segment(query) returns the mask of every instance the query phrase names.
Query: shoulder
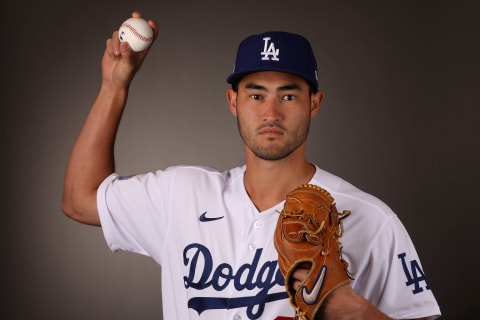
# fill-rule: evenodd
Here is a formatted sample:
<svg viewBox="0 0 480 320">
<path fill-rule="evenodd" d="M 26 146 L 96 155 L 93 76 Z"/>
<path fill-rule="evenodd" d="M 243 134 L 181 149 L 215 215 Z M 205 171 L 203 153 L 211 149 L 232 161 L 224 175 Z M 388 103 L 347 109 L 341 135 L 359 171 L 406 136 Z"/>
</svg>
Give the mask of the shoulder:
<svg viewBox="0 0 480 320">
<path fill-rule="evenodd" d="M 241 181 L 238 178 L 243 176 L 244 166 L 222 171 L 211 167 L 191 165 L 177 165 L 164 169 L 138 174 L 134 174 L 127 176 L 122 176 L 117 173 L 113 174 L 103 181 L 101 188 L 103 190 L 117 190 L 117 192 L 131 192 L 136 189 L 139 192 L 158 192 L 167 193 L 173 190 L 180 188 L 184 190 L 190 189 L 194 190 L 210 188 L 214 186 L 222 188 L 231 184 L 235 181 Z"/>
<path fill-rule="evenodd" d="M 213 190 L 222 189 L 236 181 L 243 180 L 238 178 L 243 177 L 244 167 L 238 167 L 226 170 L 220 170 L 212 167 L 193 165 L 176 165 L 160 170 L 136 176 L 137 180 L 141 181 L 142 185 L 148 185 L 147 184 L 159 186 L 166 192 L 181 189 L 185 191 L 189 190 L 206 190 L 207 188 Z"/>
<path fill-rule="evenodd" d="M 319 169 L 316 174 L 314 183 L 318 183 L 323 188 L 330 192 L 335 202 L 338 212 L 349 210 L 351 213 L 343 222 L 345 230 L 342 240 L 345 246 L 345 254 L 350 257 L 352 262 L 355 267 L 358 262 L 368 258 L 368 252 L 378 251 L 380 255 L 389 252 L 393 252 L 393 246 L 406 247 L 410 248 L 411 242 L 409 235 L 396 213 L 384 202 L 375 196 L 361 190 L 350 183 L 334 175 L 323 170 Z"/>
<path fill-rule="evenodd" d="M 173 177 L 177 180 L 185 179 L 191 181 L 203 180 L 222 181 L 225 183 L 229 183 L 229 182 L 243 176 L 246 167 L 236 167 L 231 169 L 225 170 L 221 170 L 211 167 L 207 166 L 189 165 L 179 165 L 177 166 L 173 166 L 166 169 L 157 171 L 155 175 L 163 176 L 167 175 Z"/>
<path fill-rule="evenodd" d="M 364 191 L 343 179 L 333 174 L 318 168 L 314 177 L 313 182 L 328 191 L 334 199 L 338 211 L 350 210 L 351 214 L 344 222 L 345 228 L 349 228 L 351 236 L 358 231 L 365 238 L 375 238 L 381 230 L 393 228 L 398 228 L 397 224 L 400 223 L 397 216 L 387 204 L 375 196 Z"/>
<path fill-rule="evenodd" d="M 386 218 L 390 218 L 394 214 L 390 207 L 385 202 L 373 195 L 360 189 L 349 182 L 335 175 L 317 167 L 318 168 L 312 182 L 327 190 L 335 200 L 338 210 L 365 211 L 382 215 Z"/>
</svg>

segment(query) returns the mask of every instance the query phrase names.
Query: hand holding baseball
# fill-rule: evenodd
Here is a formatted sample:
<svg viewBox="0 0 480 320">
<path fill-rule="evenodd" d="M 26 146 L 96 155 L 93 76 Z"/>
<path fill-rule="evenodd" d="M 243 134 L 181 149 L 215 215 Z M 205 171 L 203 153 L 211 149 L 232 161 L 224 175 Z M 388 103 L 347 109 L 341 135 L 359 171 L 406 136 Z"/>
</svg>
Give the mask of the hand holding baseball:
<svg viewBox="0 0 480 320">
<path fill-rule="evenodd" d="M 154 32 L 146 20 L 140 17 L 131 17 L 123 22 L 120 27 L 118 35 L 121 42 L 128 42 L 133 51 L 138 52 L 143 51 L 149 47 L 153 40 Z"/>
<path fill-rule="evenodd" d="M 140 68 L 143 61 L 147 55 L 152 44 L 155 39 L 158 32 L 158 25 L 152 20 L 145 20 L 140 12 L 133 12 L 131 18 L 127 19 L 120 26 L 106 42 L 106 50 L 102 62 L 102 69 L 104 84 L 111 88 L 128 88 L 135 74 Z M 128 27 L 125 25 L 128 21 Z"/>
</svg>

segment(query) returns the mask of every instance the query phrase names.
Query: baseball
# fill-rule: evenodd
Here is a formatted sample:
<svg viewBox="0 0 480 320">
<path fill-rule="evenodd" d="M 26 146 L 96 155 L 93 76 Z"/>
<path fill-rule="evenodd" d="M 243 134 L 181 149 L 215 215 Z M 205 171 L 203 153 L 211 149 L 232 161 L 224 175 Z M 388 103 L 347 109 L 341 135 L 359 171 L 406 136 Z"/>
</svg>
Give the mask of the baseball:
<svg viewBox="0 0 480 320">
<path fill-rule="evenodd" d="M 148 24 L 146 20 L 141 18 L 130 18 L 123 22 L 119 29 L 119 38 L 121 42 L 128 42 L 133 51 L 137 52 L 142 51 L 148 48 L 151 43 L 153 39 L 153 30 Z"/>
</svg>

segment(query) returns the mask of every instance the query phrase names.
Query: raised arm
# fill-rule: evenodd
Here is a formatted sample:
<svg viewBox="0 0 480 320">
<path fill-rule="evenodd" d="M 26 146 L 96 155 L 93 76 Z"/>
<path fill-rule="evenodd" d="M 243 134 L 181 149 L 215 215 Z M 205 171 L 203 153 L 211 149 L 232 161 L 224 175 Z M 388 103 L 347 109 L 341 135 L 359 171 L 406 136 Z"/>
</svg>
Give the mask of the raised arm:
<svg viewBox="0 0 480 320">
<path fill-rule="evenodd" d="M 114 143 L 121 117 L 127 101 L 129 86 L 147 54 L 149 49 L 141 52 L 133 52 L 127 43 L 118 41 L 118 31 L 114 31 L 112 38 L 107 40 L 102 62 L 102 84 L 97 97 L 73 146 L 67 166 L 64 182 L 63 198 L 61 206 L 64 213 L 69 217 L 79 222 L 92 225 L 100 226 L 100 222 L 97 208 L 96 197 L 97 190 L 102 181 L 115 170 L 114 153 Z M 154 21 L 148 21 L 153 30 L 155 39 L 158 33 L 158 26 Z M 141 17 L 140 13 L 134 12 L 131 17 Z"/>
</svg>

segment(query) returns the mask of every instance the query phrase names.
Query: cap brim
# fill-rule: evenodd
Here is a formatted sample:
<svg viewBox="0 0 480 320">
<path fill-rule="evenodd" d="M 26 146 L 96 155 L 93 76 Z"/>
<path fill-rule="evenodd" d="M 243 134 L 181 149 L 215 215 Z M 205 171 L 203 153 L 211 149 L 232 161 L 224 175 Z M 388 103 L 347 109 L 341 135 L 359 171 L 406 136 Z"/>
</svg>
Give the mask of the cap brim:
<svg viewBox="0 0 480 320">
<path fill-rule="evenodd" d="M 271 67 L 273 68 L 266 68 L 249 70 L 245 70 L 241 72 L 236 73 L 232 73 L 227 79 L 227 83 L 232 84 L 238 83 L 243 77 L 249 74 L 258 72 L 273 71 L 286 73 L 294 75 L 299 77 L 303 79 L 309 84 L 313 86 L 316 90 L 318 89 L 315 83 L 313 83 L 302 75 L 300 74 L 285 70 L 281 68 L 277 68 Z"/>
</svg>

